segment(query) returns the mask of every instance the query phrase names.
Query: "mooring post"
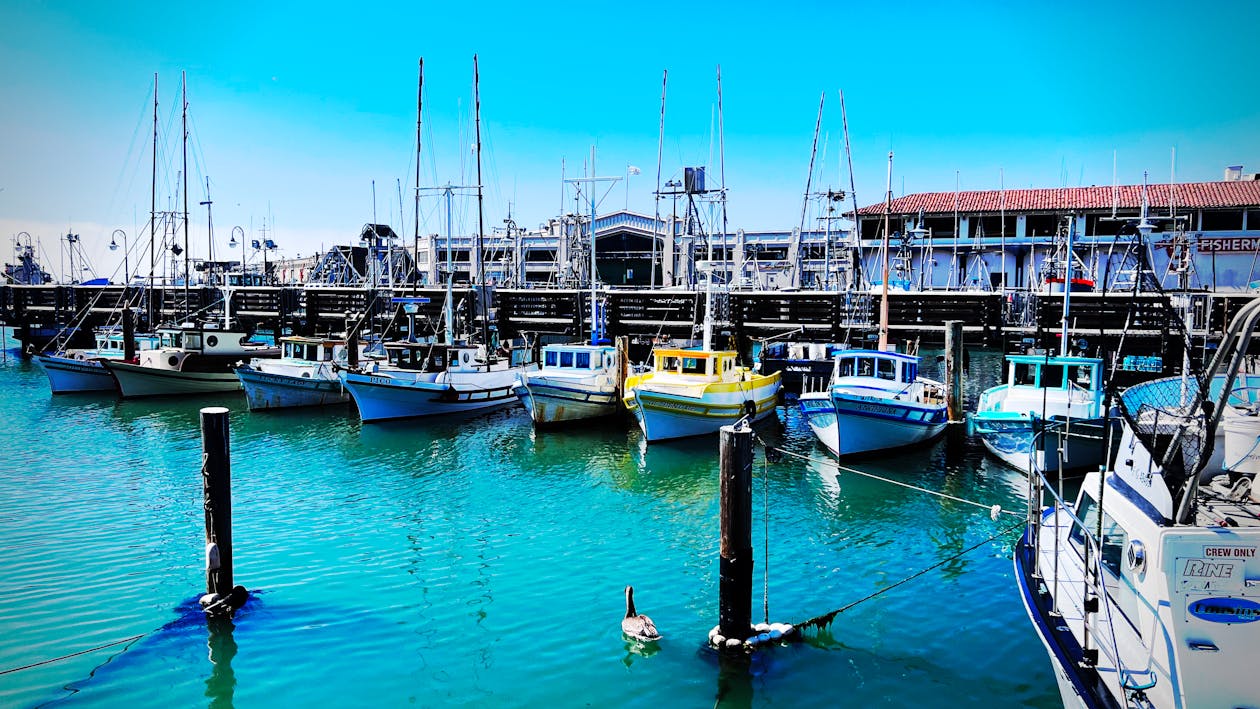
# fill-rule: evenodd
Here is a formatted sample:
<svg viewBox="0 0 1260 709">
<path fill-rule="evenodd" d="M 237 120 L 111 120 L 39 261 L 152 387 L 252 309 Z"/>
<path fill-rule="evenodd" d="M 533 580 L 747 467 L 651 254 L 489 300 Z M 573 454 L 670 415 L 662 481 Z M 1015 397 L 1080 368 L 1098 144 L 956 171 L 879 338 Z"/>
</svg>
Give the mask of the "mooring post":
<svg viewBox="0 0 1260 709">
<path fill-rule="evenodd" d="M 203 466 L 202 473 L 205 516 L 206 566 L 206 593 L 226 597 L 233 588 L 233 576 L 231 522 L 231 490 L 229 425 L 229 410 L 224 407 L 207 407 L 200 410 L 203 451 Z"/>
<path fill-rule="evenodd" d="M 945 323 L 946 327 L 945 333 L 946 395 L 948 419 L 950 423 L 959 423 L 965 420 L 962 403 L 963 399 L 962 371 L 963 367 L 963 321 L 952 320 Z"/>
<path fill-rule="evenodd" d="M 347 363 L 349 367 L 354 368 L 358 366 L 359 356 L 359 337 L 358 330 L 355 326 L 350 313 L 346 313 L 346 331 Z"/>
<path fill-rule="evenodd" d="M 129 362 L 136 358 L 136 350 L 134 334 L 135 330 L 132 310 L 128 307 L 123 307 L 121 310 L 123 345 L 123 360 Z"/>
<path fill-rule="evenodd" d="M 753 456 L 753 431 L 746 423 L 724 426 L 720 430 L 720 568 L 719 591 L 719 633 L 726 638 L 743 640 L 752 634 L 751 612 L 753 565 L 751 537 L 751 487 Z"/>
<path fill-rule="evenodd" d="M 617 383 L 616 388 L 618 401 L 623 400 L 625 392 L 624 390 L 629 368 L 629 337 L 624 335 L 620 335 L 615 338 L 617 357 Z"/>
</svg>

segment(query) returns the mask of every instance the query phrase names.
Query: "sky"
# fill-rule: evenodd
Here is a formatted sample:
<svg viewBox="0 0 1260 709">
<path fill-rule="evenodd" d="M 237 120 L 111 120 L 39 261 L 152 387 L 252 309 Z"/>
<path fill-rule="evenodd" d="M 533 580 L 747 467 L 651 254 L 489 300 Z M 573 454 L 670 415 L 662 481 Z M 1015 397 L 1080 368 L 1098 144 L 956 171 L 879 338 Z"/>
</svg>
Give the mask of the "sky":
<svg viewBox="0 0 1260 709">
<path fill-rule="evenodd" d="M 1117 182 L 1220 180 L 1227 164 L 1260 173 L 1260 96 L 1250 35 L 1260 23 L 1260 3 L 940 2 L 506 3 L 179 3 L 27 2 L 0 0 L 0 232 L 7 242 L 21 231 L 40 240 L 44 265 L 56 274 L 65 268 L 64 234 L 77 233 L 96 275 L 114 275 L 122 254 L 106 248 L 118 228 L 135 242 L 149 220 L 155 73 L 158 77 L 158 210 L 183 211 L 180 74 L 187 75 L 189 236 L 194 257 L 208 255 L 206 181 L 208 176 L 217 258 L 242 256 L 225 248 L 235 226 L 247 242 L 266 233 L 280 248 L 271 258 L 307 255 L 338 243 L 355 243 L 365 223 L 387 223 L 409 238 L 413 234 L 418 61 L 424 59 L 420 186 L 474 185 L 473 54 L 479 60 L 485 228 L 501 227 L 508 216 L 527 229 L 576 207 L 566 178 L 588 174 L 592 146 L 597 176 L 622 177 L 597 191 L 600 214 L 628 207 L 651 215 L 657 180 L 663 71 L 668 71 L 660 183 L 680 177 L 683 166 L 707 166 L 710 186 L 726 184 L 730 229 L 786 229 L 817 226 L 817 203 L 804 207 L 807 177 L 812 191 L 850 187 L 839 98 L 843 90 L 858 203 L 882 202 L 893 151 L 893 193 L 1110 184 Z M 420 233 L 446 233 L 445 202 L 427 188 L 421 200 Z M 455 196 L 451 219 L 458 234 L 477 230 L 477 200 Z M 809 167 L 820 98 L 824 109 L 812 178 Z M 721 67 L 722 107 L 718 113 L 717 71 Z"/>
</svg>

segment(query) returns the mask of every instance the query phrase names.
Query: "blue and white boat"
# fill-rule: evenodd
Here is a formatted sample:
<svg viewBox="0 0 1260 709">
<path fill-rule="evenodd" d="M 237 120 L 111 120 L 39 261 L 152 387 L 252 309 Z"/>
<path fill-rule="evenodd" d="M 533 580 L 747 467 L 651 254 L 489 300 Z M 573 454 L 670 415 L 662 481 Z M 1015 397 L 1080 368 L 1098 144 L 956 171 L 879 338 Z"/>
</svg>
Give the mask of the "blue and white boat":
<svg viewBox="0 0 1260 709">
<path fill-rule="evenodd" d="M 117 386 L 114 378 L 101 361 L 106 359 L 123 361 L 126 351 L 122 328 L 99 328 L 96 332 L 96 348 L 67 350 L 53 354 L 37 354 L 32 357 L 48 378 L 51 390 L 53 394 L 69 393 L 115 391 Z M 150 350 L 160 345 L 160 336 L 152 334 L 133 335 L 134 352 Z"/>
<path fill-rule="evenodd" d="M 515 388 L 516 394 L 525 406 L 536 426 L 609 416 L 619 410 L 618 379 L 620 375 L 619 356 L 616 348 L 606 345 L 578 344 L 552 344 L 543 347 L 541 368 L 525 372 Z"/>
<path fill-rule="evenodd" d="M 833 372 L 834 355 L 848 348 L 844 344 L 782 341 L 764 343 L 757 355 L 756 370 L 765 374 L 780 373 L 782 391 L 785 399 L 793 399 L 809 391 L 822 389 L 829 382 Z"/>
<path fill-rule="evenodd" d="M 825 390 L 801 394 L 798 401 L 803 417 L 816 436 L 834 455 L 843 456 L 916 444 L 929 440 L 941 434 L 949 421 L 942 383 L 918 377 L 919 357 L 894 352 L 873 350 L 843 350 L 835 354 L 831 383 Z"/>
<path fill-rule="evenodd" d="M 349 364 L 347 343 L 344 339 L 292 336 L 279 339 L 282 352 L 280 359 L 258 358 L 236 368 L 236 373 L 245 392 L 250 411 L 280 408 L 340 404 L 349 404 L 351 399 L 341 383 L 335 368 Z"/>
<path fill-rule="evenodd" d="M 537 366 L 529 362 L 527 350 L 514 348 L 504 356 L 490 356 L 483 345 L 448 345 L 436 343 L 403 341 L 384 344 L 386 363 L 375 362 L 360 370 L 342 370 L 339 374 L 341 381 L 350 392 L 363 422 L 486 411 L 518 404 L 515 386 L 522 375 Z"/>
<path fill-rule="evenodd" d="M 1030 475 L 1030 507 L 1026 530 L 1013 555 L 1016 578 L 1026 611 L 1048 654 L 1065 707 L 1257 707 L 1256 658 L 1260 655 L 1260 456 L 1252 455 L 1260 440 L 1254 393 L 1233 388 L 1234 373 L 1245 359 L 1247 341 L 1236 334 L 1253 331 L 1260 318 L 1260 301 L 1240 310 L 1204 380 L 1162 379 L 1133 386 L 1120 397 L 1122 431 L 1115 466 L 1087 474 L 1073 503 L 1042 474 Z M 1211 454 L 1225 426 L 1225 456 Z M 1231 430 L 1243 432 L 1233 456 L 1228 441 Z M 1038 509 L 1046 494 L 1052 506 Z"/>
<path fill-rule="evenodd" d="M 1034 465 L 1041 470 L 1058 467 L 1060 460 L 1065 469 L 1078 470 L 1102 465 L 1107 457 L 1107 431 L 1111 421 L 1107 416 L 1103 380 L 1104 362 L 1100 358 L 1039 355 L 1009 355 L 1006 382 L 982 392 L 971 420 L 972 429 L 988 450 L 1008 465 L 1025 472 Z"/>
</svg>

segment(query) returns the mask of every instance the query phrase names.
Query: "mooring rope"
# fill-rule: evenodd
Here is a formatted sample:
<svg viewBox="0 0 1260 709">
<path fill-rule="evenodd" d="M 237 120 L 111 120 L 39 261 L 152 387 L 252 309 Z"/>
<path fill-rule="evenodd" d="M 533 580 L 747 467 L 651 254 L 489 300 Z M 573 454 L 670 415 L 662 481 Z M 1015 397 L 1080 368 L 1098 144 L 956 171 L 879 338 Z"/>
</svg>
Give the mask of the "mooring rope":
<svg viewBox="0 0 1260 709">
<path fill-rule="evenodd" d="M 997 505 L 989 505 L 984 503 L 966 499 L 870 473 L 845 466 L 834 460 L 823 460 L 771 446 L 758 437 L 758 441 L 768 450 L 773 450 L 778 453 L 806 461 L 824 465 L 829 465 L 841 472 L 851 473 L 953 501 L 989 510 L 993 514 L 1003 514 L 1023 517 L 1022 513 L 1002 509 Z"/>
<path fill-rule="evenodd" d="M 814 627 L 821 628 L 831 623 L 837 615 L 885 593 L 948 563 L 952 562 L 1024 525 L 1022 520 L 961 551 L 892 584 L 840 608 L 793 625 L 797 628 Z"/>
<path fill-rule="evenodd" d="M 122 644 L 131 643 L 147 635 L 149 633 L 143 633 L 88 649 L 18 667 L 0 671 L 0 676 L 9 674 L 57 662 Z M 130 648 L 124 648 L 124 651 Z"/>
</svg>

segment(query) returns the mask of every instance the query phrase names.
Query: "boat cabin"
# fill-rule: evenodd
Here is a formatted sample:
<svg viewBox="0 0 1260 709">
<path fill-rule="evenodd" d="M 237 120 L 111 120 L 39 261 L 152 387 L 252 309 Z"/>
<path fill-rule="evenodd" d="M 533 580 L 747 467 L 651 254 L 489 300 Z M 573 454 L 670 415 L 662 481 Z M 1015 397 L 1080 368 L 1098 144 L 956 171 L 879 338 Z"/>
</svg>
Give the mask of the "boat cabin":
<svg viewBox="0 0 1260 709">
<path fill-rule="evenodd" d="M 616 360 L 616 348 L 606 346 L 594 347 L 587 345 L 546 345 L 543 350 L 543 366 L 548 369 L 581 370 L 599 370 L 613 367 Z"/>
<path fill-rule="evenodd" d="M 97 353 L 106 356 L 123 356 L 125 349 L 125 342 L 123 333 L 121 329 L 114 328 L 110 329 L 98 329 L 95 334 Z M 150 334 L 134 334 L 135 351 L 154 349 L 160 345 L 161 341 L 159 336 Z"/>
<path fill-rule="evenodd" d="M 917 377 L 918 357 L 900 353 L 875 350 L 843 350 L 835 355 L 835 370 L 837 378 L 850 377 L 866 377 L 908 384 L 914 382 Z"/>
<path fill-rule="evenodd" d="M 1043 355 L 1011 355 L 1007 357 L 1008 364 L 1007 384 L 1012 387 L 1017 386 L 1041 389 L 1065 389 L 1073 388 L 1090 392 L 1102 391 L 1102 360 L 1093 358 L 1075 357 L 1047 357 Z"/>
<path fill-rule="evenodd" d="M 281 337 L 282 356 L 287 359 L 298 360 L 310 362 L 327 362 L 345 359 L 345 340 L 323 339 L 299 336 Z"/>
<path fill-rule="evenodd" d="M 654 374 L 659 375 L 674 375 L 682 377 L 715 381 L 723 380 L 735 375 L 737 371 L 737 352 L 731 351 L 691 350 L 675 349 L 659 349 L 653 351 L 654 361 Z"/>
</svg>

